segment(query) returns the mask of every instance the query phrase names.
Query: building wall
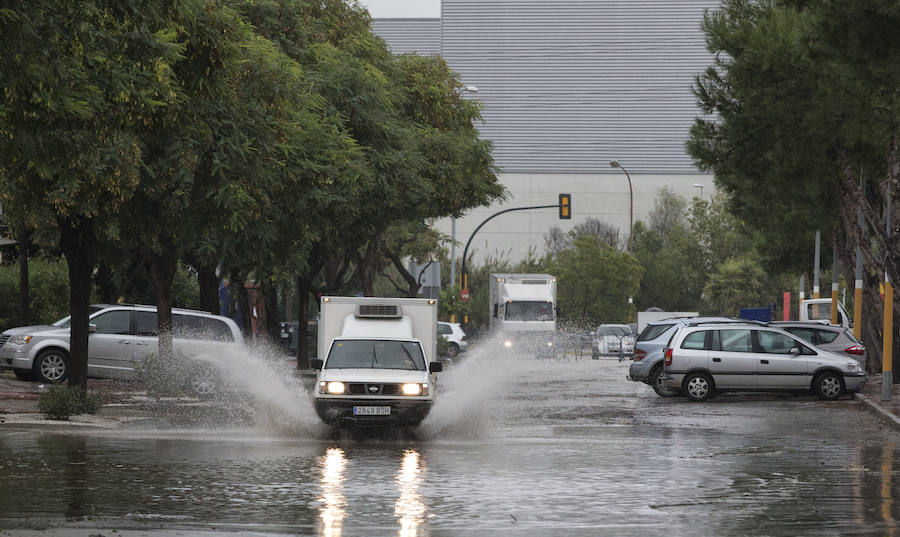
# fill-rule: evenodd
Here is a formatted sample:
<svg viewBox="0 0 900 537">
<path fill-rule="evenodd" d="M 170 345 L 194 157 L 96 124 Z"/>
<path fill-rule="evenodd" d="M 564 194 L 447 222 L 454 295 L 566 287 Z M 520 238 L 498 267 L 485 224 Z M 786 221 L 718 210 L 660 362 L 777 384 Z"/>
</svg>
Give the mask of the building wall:
<svg viewBox="0 0 900 537">
<path fill-rule="evenodd" d="M 699 114 L 691 88 L 694 76 L 713 63 L 700 28 L 705 10 L 718 8 L 719 0 L 443 0 L 438 32 L 432 19 L 376 20 L 373 26 L 395 52 L 435 53 L 432 31 L 440 34 L 439 52 L 467 85 L 478 86 L 478 95 L 463 94 L 465 98 L 476 98 L 484 103 L 483 123 L 478 126 L 482 137 L 495 143 L 494 157 L 512 197 L 505 203 L 473 210 L 455 223 L 459 255 L 475 227 L 492 214 L 505 208 L 556 203 L 560 192 L 573 194 L 573 220 L 559 221 L 555 209 L 503 215 L 487 224 L 472 243 L 477 263 L 487 256 L 521 260 L 531 249 L 540 256 L 544 253 L 544 238 L 552 225 L 566 231 L 591 216 L 621 228 L 623 242 L 628 230 L 629 184 L 622 170 L 610 168 L 609 161 L 617 160 L 628 169 L 633 185 L 634 221 L 645 220 L 659 189 L 665 186 L 688 198 L 700 195 L 699 183 L 706 198 L 714 192 L 712 177 L 698 171 L 684 149 L 691 125 Z M 435 226 L 450 235 L 453 223 L 447 218 Z"/>
<path fill-rule="evenodd" d="M 441 20 L 437 18 L 430 19 L 420 18 L 392 18 L 390 19 L 376 19 L 372 21 L 371 27 L 374 33 L 386 41 L 393 53 L 398 54 L 414 53 L 424 55 L 441 54 Z"/>
</svg>

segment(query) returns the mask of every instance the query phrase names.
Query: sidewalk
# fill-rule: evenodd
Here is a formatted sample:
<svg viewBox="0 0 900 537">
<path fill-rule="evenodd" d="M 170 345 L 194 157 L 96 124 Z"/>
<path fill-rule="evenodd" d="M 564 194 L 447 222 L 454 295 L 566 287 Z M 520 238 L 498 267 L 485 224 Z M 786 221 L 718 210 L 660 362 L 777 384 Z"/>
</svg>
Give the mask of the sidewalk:
<svg viewBox="0 0 900 537">
<path fill-rule="evenodd" d="M 882 394 L 883 390 L 881 373 L 876 375 L 869 375 L 865 387 L 857 396 L 860 401 L 872 411 L 883 418 L 889 424 L 900 431 L 900 384 L 893 384 L 890 399 L 886 401 L 882 400 Z"/>
</svg>

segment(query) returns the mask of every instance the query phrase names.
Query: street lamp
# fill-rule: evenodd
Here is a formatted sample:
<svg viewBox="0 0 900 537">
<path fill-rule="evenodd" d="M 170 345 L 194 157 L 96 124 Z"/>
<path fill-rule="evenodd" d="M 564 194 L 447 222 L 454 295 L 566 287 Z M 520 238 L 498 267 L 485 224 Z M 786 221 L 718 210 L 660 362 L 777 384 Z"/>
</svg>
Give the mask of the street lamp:
<svg viewBox="0 0 900 537">
<path fill-rule="evenodd" d="M 456 217 L 451 217 L 451 240 L 450 263 L 450 286 L 454 285 L 456 281 L 456 251 L 455 247 L 456 241 L 455 242 L 456 228 Z M 479 89 L 473 85 L 466 85 L 459 89 L 460 94 L 467 93 L 478 93 Z"/>
<path fill-rule="evenodd" d="M 626 249 L 628 249 L 628 244 L 632 238 L 633 228 L 633 190 L 630 175 L 625 167 L 621 165 L 618 161 L 614 160 L 609 162 L 611 167 L 621 169 L 625 174 L 627 178 L 629 186 L 629 229 L 628 242 L 626 242 Z"/>
<path fill-rule="evenodd" d="M 699 188 L 700 190 L 700 199 L 702 202 L 703 198 L 703 191 L 704 185 L 699 183 L 692 184 L 694 188 Z"/>
</svg>

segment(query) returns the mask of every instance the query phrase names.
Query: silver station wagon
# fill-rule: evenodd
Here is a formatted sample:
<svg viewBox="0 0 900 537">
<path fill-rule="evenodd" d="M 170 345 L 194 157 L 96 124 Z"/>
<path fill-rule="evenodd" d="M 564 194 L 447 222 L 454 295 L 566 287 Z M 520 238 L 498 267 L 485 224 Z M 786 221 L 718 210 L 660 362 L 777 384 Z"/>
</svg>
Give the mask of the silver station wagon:
<svg viewBox="0 0 900 537">
<path fill-rule="evenodd" d="M 703 401 L 714 395 L 717 391 L 812 391 L 822 399 L 833 400 L 848 392 L 859 392 L 866 381 L 865 372 L 856 360 L 820 349 L 781 329 L 753 324 L 705 324 L 683 327 L 675 333 L 665 352 L 663 382 L 668 387 L 681 390 L 691 401 Z"/>
</svg>

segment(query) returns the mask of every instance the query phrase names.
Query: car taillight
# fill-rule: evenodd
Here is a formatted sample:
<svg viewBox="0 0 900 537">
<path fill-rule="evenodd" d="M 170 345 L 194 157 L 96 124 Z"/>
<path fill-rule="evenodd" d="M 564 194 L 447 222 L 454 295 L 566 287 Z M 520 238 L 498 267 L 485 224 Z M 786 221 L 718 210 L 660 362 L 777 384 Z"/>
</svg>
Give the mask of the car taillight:
<svg viewBox="0 0 900 537">
<path fill-rule="evenodd" d="M 665 365 L 669 366 L 670 365 L 672 364 L 673 353 L 673 349 L 672 348 L 668 348 L 665 353 Z"/>
<path fill-rule="evenodd" d="M 865 347 L 861 345 L 854 345 L 844 350 L 844 352 L 849 354 L 856 355 L 861 355 L 865 354 Z"/>
<path fill-rule="evenodd" d="M 635 347 L 634 351 L 634 355 L 633 357 L 634 361 L 641 361 L 647 354 L 647 352 L 641 349 Z"/>
<path fill-rule="evenodd" d="M 461 341 L 467 341 L 467 339 L 465 335 L 464 334 L 461 338 Z"/>
</svg>

